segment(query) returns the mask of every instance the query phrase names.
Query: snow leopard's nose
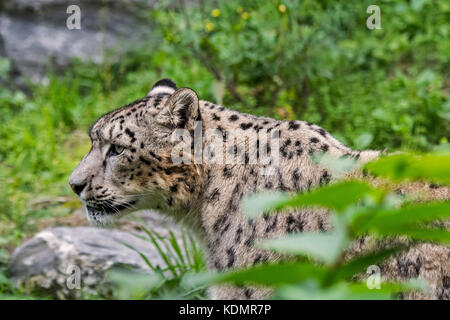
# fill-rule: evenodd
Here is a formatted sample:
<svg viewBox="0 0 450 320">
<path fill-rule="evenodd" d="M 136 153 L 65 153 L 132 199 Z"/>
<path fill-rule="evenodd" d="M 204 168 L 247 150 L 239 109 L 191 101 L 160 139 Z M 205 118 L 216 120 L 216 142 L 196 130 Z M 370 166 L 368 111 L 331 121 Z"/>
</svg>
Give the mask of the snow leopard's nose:
<svg viewBox="0 0 450 320">
<path fill-rule="evenodd" d="M 70 185 L 73 191 L 74 191 L 79 197 L 81 193 L 85 188 L 87 184 L 87 183 L 76 184 L 72 183 L 69 182 Z"/>
<path fill-rule="evenodd" d="M 89 153 L 85 155 L 81 161 L 71 174 L 68 181 L 70 186 L 75 193 L 79 196 L 82 201 L 85 196 L 84 195 L 89 188 L 85 187 L 90 184 L 90 182 L 99 170 L 97 163 L 99 162 L 98 158 L 100 157 L 100 151 L 92 149 Z"/>
</svg>

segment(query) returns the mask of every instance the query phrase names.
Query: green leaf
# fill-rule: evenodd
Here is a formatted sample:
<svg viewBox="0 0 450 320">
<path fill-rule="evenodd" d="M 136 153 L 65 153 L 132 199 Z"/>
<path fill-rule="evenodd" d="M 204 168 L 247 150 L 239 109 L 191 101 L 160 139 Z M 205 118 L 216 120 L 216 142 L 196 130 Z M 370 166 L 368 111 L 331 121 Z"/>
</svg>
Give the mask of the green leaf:
<svg viewBox="0 0 450 320">
<path fill-rule="evenodd" d="M 6 277 L 3 273 L 0 272 L 0 285 L 5 285 L 9 287 L 13 287 L 13 286 L 10 279 Z"/>
<path fill-rule="evenodd" d="M 450 244 L 450 232 L 446 230 L 436 229 L 429 229 L 417 228 L 408 226 L 402 228 L 398 227 L 391 229 L 385 229 L 377 230 L 377 233 L 381 235 L 386 236 L 405 235 L 411 238 L 416 240 L 437 242 L 441 243 Z"/>
<path fill-rule="evenodd" d="M 360 234 L 367 231 L 376 231 L 382 234 L 385 232 L 405 231 L 414 224 L 436 220 L 450 217 L 450 202 L 437 202 L 433 203 L 428 203 L 412 206 L 404 207 L 396 210 L 392 209 L 382 210 L 378 211 L 373 217 L 357 227 L 353 227 L 355 232 Z"/>
<path fill-rule="evenodd" d="M 287 201 L 290 198 L 286 195 L 281 193 L 267 192 L 262 192 L 258 193 L 252 194 L 245 197 L 242 202 L 242 206 L 245 213 L 250 217 L 256 217 L 263 214 L 265 212 L 278 207 Z"/>
<path fill-rule="evenodd" d="M 366 183 L 355 181 L 347 181 L 326 186 L 305 194 L 299 194 L 284 202 L 278 204 L 276 208 L 277 209 L 288 207 L 313 206 L 320 206 L 341 211 L 351 205 L 359 201 L 369 194 L 374 195 L 378 193 Z"/>
<path fill-rule="evenodd" d="M 2 58 L 0 58 L 0 78 L 5 78 L 6 80 L 6 77 L 9 71 L 10 71 L 11 65 L 10 61 L 6 59 Z"/>
<path fill-rule="evenodd" d="M 151 289 L 159 287 L 163 283 L 164 279 L 160 274 L 152 274 L 152 275 L 140 272 L 119 269 L 115 268 L 107 272 L 106 278 L 107 282 L 114 284 L 118 288 L 116 288 L 115 292 L 119 299 L 144 299 L 148 293 Z"/>
<path fill-rule="evenodd" d="M 449 184 L 450 182 L 450 153 L 446 152 L 442 152 L 426 155 L 399 154 L 381 158 L 373 162 L 367 163 L 365 167 L 371 174 L 388 177 L 394 180 L 403 180 L 407 179 L 414 180 L 424 179 L 430 181 L 439 182 Z"/>
<path fill-rule="evenodd" d="M 354 258 L 338 268 L 330 277 L 329 282 L 347 279 L 347 280 L 361 272 L 365 271 L 368 267 L 386 259 L 394 254 L 395 254 L 406 248 L 403 246 L 385 249 Z"/>
<path fill-rule="evenodd" d="M 369 289 L 365 283 L 349 283 L 341 282 L 325 288 L 319 286 L 317 282 L 313 281 L 305 281 L 304 283 L 294 286 L 284 286 L 277 290 L 274 296 L 275 299 L 315 300 L 376 300 L 381 299 L 383 300 L 392 299 L 394 294 L 399 292 L 423 290 L 427 289 L 427 285 L 421 281 L 409 281 L 402 283 L 380 283 L 380 289 Z"/>
<path fill-rule="evenodd" d="M 9 253 L 5 250 L 4 249 L 0 249 L 0 264 L 6 264 L 8 262 L 10 257 Z"/>
<path fill-rule="evenodd" d="M 327 154 L 325 153 L 317 152 L 312 155 L 313 162 L 319 165 L 327 168 L 332 173 L 333 177 L 341 177 L 345 174 L 355 169 L 360 165 L 356 159 L 348 157 L 343 157 L 343 158 Z"/>
<path fill-rule="evenodd" d="M 370 290 L 362 286 L 350 285 L 351 284 L 341 282 L 330 287 L 322 288 L 316 285 L 312 285 L 310 282 L 295 286 L 284 286 L 277 290 L 274 296 L 275 299 L 292 300 L 386 300 L 392 298 L 392 294 L 390 291 L 386 292 L 386 290 Z"/>
<path fill-rule="evenodd" d="M 347 181 L 339 183 L 325 186 L 305 194 L 300 194 L 290 197 L 284 194 L 278 193 L 259 193 L 246 197 L 243 201 L 243 206 L 244 210 L 249 217 L 254 217 L 271 210 L 278 210 L 289 207 L 314 206 L 320 206 L 340 211 L 362 199 L 369 194 L 376 196 L 380 193 L 365 183 L 356 181 Z"/>
<path fill-rule="evenodd" d="M 325 270 L 323 267 L 308 263 L 298 262 L 284 262 L 276 264 L 264 264 L 256 265 L 250 268 L 220 273 L 205 272 L 193 274 L 187 274 L 183 280 L 184 284 L 188 287 L 194 287 L 219 283 L 253 284 L 269 286 L 274 286 L 293 283 L 297 283 L 310 278 L 321 280 L 325 274 Z"/>
<path fill-rule="evenodd" d="M 305 255 L 326 263 L 332 263 L 339 257 L 348 242 L 343 232 L 332 232 L 328 233 L 310 232 L 305 232 L 297 234 L 285 236 L 277 239 L 265 240 L 257 243 L 258 246 L 264 249 L 273 250 L 281 253 L 293 255 Z"/>
<path fill-rule="evenodd" d="M 367 132 L 362 134 L 356 138 L 354 142 L 355 144 L 355 148 L 358 149 L 363 149 L 369 146 L 373 140 L 373 135 L 370 133 Z"/>
</svg>

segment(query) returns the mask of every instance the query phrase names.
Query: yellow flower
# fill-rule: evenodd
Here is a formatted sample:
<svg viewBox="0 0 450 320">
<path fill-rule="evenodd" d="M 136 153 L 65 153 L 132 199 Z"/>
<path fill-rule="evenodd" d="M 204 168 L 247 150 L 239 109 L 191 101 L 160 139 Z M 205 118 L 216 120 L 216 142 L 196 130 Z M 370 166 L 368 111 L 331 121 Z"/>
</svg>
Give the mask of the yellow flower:
<svg viewBox="0 0 450 320">
<path fill-rule="evenodd" d="M 279 12 L 283 13 L 286 12 L 286 6 L 284 4 L 280 4 L 278 7 Z"/>
<path fill-rule="evenodd" d="M 237 10 L 235 11 L 239 14 L 241 14 L 243 11 L 243 7 L 242 6 L 238 6 Z"/>
<path fill-rule="evenodd" d="M 211 13 L 212 17 L 216 18 L 220 16 L 220 10 L 218 9 L 213 9 Z"/>
<path fill-rule="evenodd" d="M 207 20 L 205 24 L 205 31 L 208 32 L 212 31 L 214 28 L 214 24 L 211 22 Z"/>
<path fill-rule="evenodd" d="M 249 14 L 247 12 L 243 12 L 241 16 L 243 18 L 241 19 L 247 20 L 249 18 Z"/>
</svg>

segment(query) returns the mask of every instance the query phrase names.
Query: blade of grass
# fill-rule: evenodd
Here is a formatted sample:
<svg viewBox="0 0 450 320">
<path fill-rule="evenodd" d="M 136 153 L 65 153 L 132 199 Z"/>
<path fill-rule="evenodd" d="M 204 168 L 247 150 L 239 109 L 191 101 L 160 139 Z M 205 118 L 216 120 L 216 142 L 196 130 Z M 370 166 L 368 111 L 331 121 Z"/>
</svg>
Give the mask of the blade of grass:
<svg viewBox="0 0 450 320">
<path fill-rule="evenodd" d="M 144 227 L 143 228 L 144 232 L 148 235 L 151 241 L 157 250 L 163 260 L 166 264 L 173 276 L 177 278 L 178 274 L 172 264 L 169 257 L 167 255 L 165 251 L 163 250 L 162 249 L 160 245 L 151 231 Z"/>
<path fill-rule="evenodd" d="M 152 271 L 157 272 L 159 272 L 158 271 L 149 260 L 147 257 L 134 247 L 133 246 L 121 241 L 118 242 L 125 246 L 139 254 L 140 256 L 144 261 L 151 269 Z"/>
</svg>

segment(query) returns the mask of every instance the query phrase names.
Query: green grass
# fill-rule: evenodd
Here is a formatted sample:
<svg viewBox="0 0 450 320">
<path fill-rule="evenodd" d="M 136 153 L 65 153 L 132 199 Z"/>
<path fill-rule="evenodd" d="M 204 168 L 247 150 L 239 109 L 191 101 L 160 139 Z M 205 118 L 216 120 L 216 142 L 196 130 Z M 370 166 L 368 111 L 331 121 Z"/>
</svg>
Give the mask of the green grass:
<svg viewBox="0 0 450 320">
<path fill-rule="evenodd" d="M 199 246 L 197 240 L 191 236 L 190 232 L 182 229 L 180 242 L 171 230 L 168 236 L 164 236 L 143 227 L 146 236 L 135 235 L 142 239 L 149 241 L 167 266 L 164 268 L 151 262 L 146 256 L 128 244 L 122 243 L 127 247 L 138 252 L 149 268 L 150 274 L 146 274 L 129 272 L 122 270 L 111 270 L 106 279 L 115 286 L 113 297 L 121 299 L 206 299 L 206 286 L 187 287 L 183 285 L 185 276 L 190 272 L 202 272 L 205 268 L 205 261 L 202 250 Z"/>
</svg>

